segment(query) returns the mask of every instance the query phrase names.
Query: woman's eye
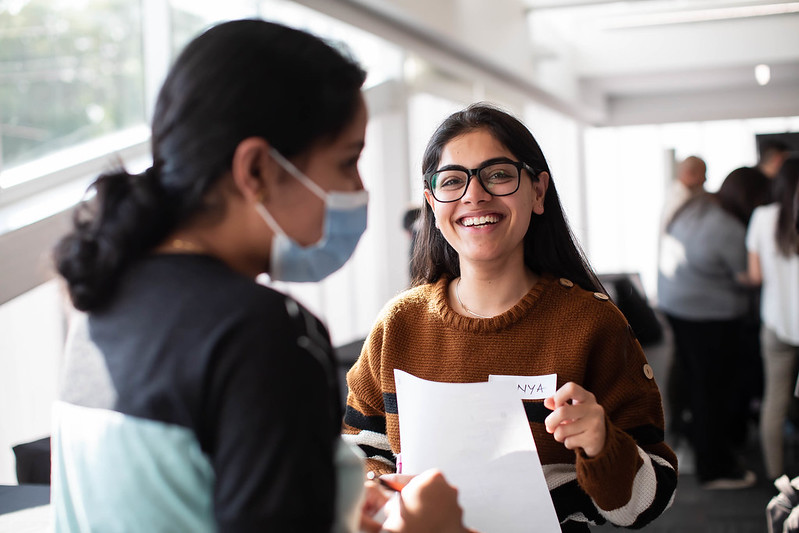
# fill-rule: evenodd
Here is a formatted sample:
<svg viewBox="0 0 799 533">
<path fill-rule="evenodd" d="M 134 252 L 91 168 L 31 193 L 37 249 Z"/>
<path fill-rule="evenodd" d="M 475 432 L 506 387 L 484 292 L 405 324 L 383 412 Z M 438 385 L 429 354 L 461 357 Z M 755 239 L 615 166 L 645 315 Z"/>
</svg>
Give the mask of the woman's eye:
<svg viewBox="0 0 799 533">
<path fill-rule="evenodd" d="M 488 180 L 494 182 L 498 182 L 505 181 L 513 178 L 507 171 L 503 170 L 495 170 L 489 175 Z"/>
<path fill-rule="evenodd" d="M 463 182 L 463 179 L 459 177 L 445 177 L 440 180 L 440 188 L 453 188 L 461 186 Z"/>
</svg>

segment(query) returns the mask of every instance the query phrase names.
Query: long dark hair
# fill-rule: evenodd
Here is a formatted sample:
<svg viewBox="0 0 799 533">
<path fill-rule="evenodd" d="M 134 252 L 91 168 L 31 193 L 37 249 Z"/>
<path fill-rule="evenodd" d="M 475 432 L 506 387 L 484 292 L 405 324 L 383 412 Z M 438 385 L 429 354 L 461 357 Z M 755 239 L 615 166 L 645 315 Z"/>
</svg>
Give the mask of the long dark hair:
<svg viewBox="0 0 799 533">
<path fill-rule="evenodd" d="M 734 170 L 726 177 L 715 196 L 722 208 L 740 221 L 746 227 L 755 208 L 769 202 L 771 195 L 771 181 L 755 168 L 743 167 Z"/>
<path fill-rule="evenodd" d="M 779 211 L 775 235 L 778 249 L 783 256 L 788 257 L 799 253 L 799 236 L 795 226 L 794 199 L 799 197 L 799 158 L 791 157 L 785 161 L 775 178 L 775 185 L 774 189 L 776 200 L 779 205 Z"/>
<path fill-rule="evenodd" d="M 92 186 L 97 194 L 77 207 L 73 231 L 60 241 L 54 252 L 57 271 L 65 278 L 74 305 L 83 311 L 98 308 L 109 299 L 124 269 L 175 231 L 201 215 L 220 216 L 222 207 L 211 192 L 229 170 L 236 146 L 247 137 L 262 137 L 286 157 L 298 156 L 317 142 L 334 138 L 350 123 L 356 112 L 365 73 L 353 60 L 313 35 L 277 24 L 256 20 L 240 20 L 217 25 L 193 40 L 178 57 L 159 92 L 152 125 L 153 166 L 141 175 L 132 175 L 122 169 L 101 175 Z"/>
<path fill-rule="evenodd" d="M 423 157 L 423 172 L 431 172 L 437 168 L 444 148 L 453 139 L 468 132 L 480 129 L 486 129 L 519 160 L 551 175 L 544 201 L 544 212 L 541 216 L 533 213 L 524 240 L 524 262 L 529 269 L 538 274 L 546 273 L 568 278 L 587 290 L 602 291 L 602 286 L 577 243 L 568 225 L 546 160 L 537 142 L 529 130 L 515 117 L 489 104 L 477 103 L 451 115 L 436 130 L 428 144 Z M 414 285 L 435 282 L 444 275 L 455 277 L 461 274 L 458 255 L 436 228 L 432 208 L 425 202 L 420 230 L 415 244 L 411 267 Z"/>
</svg>

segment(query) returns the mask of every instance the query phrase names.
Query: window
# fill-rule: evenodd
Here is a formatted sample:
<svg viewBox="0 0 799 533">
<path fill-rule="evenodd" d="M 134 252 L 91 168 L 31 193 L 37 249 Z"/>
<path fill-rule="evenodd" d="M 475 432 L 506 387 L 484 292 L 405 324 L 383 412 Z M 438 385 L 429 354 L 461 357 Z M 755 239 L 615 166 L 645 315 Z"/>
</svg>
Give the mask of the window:
<svg viewBox="0 0 799 533">
<path fill-rule="evenodd" d="M 768 118 L 587 129 L 585 133 L 586 159 L 588 250 L 593 265 L 599 273 L 638 272 L 649 297 L 655 298 L 657 290 L 657 273 L 658 239 L 661 211 L 670 181 L 671 165 L 693 154 L 701 157 L 707 162 L 707 181 L 704 187 L 711 192 L 716 192 L 728 174 L 738 167 L 756 165 L 755 134 L 799 131 L 799 117 Z"/>
<path fill-rule="evenodd" d="M 145 122 L 141 19 L 140 3 L 127 0 L 88 0 L 76 1 L 58 0 L 13 0 L 0 3 L 0 171 L 41 157 L 55 151 L 132 126 Z M 0 187 L 7 188 L 18 183 L 9 183 L 0 173 Z M 27 179 L 38 177 L 28 174 Z"/>
</svg>

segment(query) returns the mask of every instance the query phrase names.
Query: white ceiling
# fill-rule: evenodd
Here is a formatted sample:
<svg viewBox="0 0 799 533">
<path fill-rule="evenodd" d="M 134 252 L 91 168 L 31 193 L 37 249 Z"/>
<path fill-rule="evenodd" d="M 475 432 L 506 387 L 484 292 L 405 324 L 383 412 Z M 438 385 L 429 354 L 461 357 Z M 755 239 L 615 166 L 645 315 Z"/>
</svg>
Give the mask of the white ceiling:
<svg viewBox="0 0 799 533">
<path fill-rule="evenodd" d="M 536 95 L 577 116 L 595 125 L 612 125 L 799 115 L 799 2 L 772 0 L 635 0 L 297 0 L 334 13 L 336 5 L 367 12 L 414 34 L 411 40 L 424 41 L 431 47 L 441 46 L 503 72 Z M 758 85 L 753 74 L 756 64 L 770 65 L 771 81 L 765 86 Z"/>
<path fill-rule="evenodd" d="M 569 62 L 578 85 L 577 98 L 598 108 L 605 123 L 626 123 L 784 115 L 796 115 L 799 111 L 799 2 L 704 0 L 643 0 L 622 2 L 597 0 L 524 0 L 529 9 L 530 31 L 534 51 L 542 54 L 538 64 Z M 771 79 L 766 86 L 757 85 L 754 73 L 757 64 L 770 65 Z"/>
</svg>

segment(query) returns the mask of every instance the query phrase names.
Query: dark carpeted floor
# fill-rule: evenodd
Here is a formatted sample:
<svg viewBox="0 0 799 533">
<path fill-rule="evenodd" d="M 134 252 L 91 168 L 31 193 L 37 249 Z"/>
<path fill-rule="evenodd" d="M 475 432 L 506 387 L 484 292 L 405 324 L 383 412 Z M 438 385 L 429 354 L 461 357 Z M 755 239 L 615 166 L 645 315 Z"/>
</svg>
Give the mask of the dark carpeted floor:
<svg viewBox="0 0 799 533">
<path fill-rule="evenodd" d="M 706 490 L 701 488 L 694 474 L 680 474 L 677 493 L 671 508 L 643 530 L 648 532 L 671 533 L 762 533 L 767 530 L 765 510 L 767 503 L 777 492 L 772 483 L 764 478 L 763 471 L 758 458 L 757 464 L 748 464 L 758 475 L 758 483 L 752 488 L 741 490 Z M 605 532 L 621 530 L 609 524 L 591 530 Z M 755 459 L 754 455 L 747 453 L 745 457 Z M 759 449 L 752 449 L 747 451 L 759 453 Z"/>
<path fill-rule="evenodd" d="M 767 531 L 765 509 L 768 502 L 778 492 L 771 481 L 765 478 L 756 425 L 751 422 L 746 447 L 741 451 L 744 464 L 758 475 L 758 483 L 752 488 L 740 490 L 705 490 L 699 486 L 696 476 L 691 473 L 690 458 L 684 461 L 685 455 L 681 449 L 677 456 L 686 464 L 682 464 L 677 493 L 671 508 L 643 530 L 648 532 L 671 533 L 762 533 Z M 661 393 L 666 394 L 666 370 L 671 358 L 671 341 L 667 331 L 665 340 L 657 345 L 644 348 L 650 363 L 654 369 Z M 788 450 L 786 461 L 789 475 L 799 475 L 796 446 Z M 622 530 L 610 525 L 605 525 L 591 530 L 605 532 Z"/>
</svg>

